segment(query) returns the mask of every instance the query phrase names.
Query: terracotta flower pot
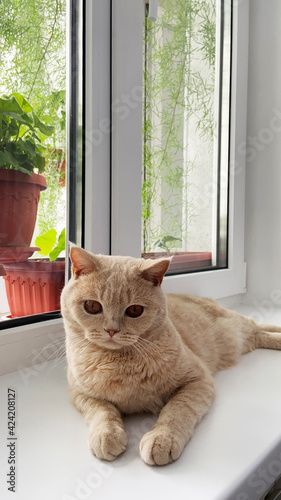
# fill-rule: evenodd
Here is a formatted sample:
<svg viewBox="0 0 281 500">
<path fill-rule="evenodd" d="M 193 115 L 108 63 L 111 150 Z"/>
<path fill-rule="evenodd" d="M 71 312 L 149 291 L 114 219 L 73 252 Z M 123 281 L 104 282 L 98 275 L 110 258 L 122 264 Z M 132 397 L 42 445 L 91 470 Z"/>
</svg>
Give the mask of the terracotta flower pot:
<svg viewBox="0 0 281 500">
<path fill-rule="evenodd" d="M 40 191 L 46 189 L 47 185 L 46 181 L 43 175 L 37 174 L 28 175 L 15 170 L 0 169 L 0 247 L 29 247 L 30 245 L 34 230 L 37 214 L 38 205 L 40 196 Z"/>
<path fill-rule="evenodd" d="M 4 267 L 6 275 L 4 276 L 7 299 L 12 317 L 18 317 L 58 310 L 60 309 L 60 295 L 64 285 L 65 267 L 65 259 L 52 262 L 41 260 L 30 259 L 25 262 L 4 264 Z"/>
</svg>

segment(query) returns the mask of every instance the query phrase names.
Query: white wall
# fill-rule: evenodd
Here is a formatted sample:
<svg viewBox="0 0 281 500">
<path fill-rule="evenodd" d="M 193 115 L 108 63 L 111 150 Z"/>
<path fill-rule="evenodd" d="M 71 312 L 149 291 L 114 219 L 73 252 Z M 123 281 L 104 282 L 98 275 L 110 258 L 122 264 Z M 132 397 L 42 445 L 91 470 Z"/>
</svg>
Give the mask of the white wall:
<svg viewBox="0 0 281 500">
<path fill-rule="evenodd" d="M 250 0 L 249 53 L 248 98 L 247 149 L 241 144 L 241 150 L 245 149 L 247 158 L 246 173 L 246 217 L 245 240 L 245 259 L 247 263 L 247 294 L 242 298 L 243 302 L 250 303 L 267 299 L 267 307 L 272 297 L 272 290 L 281 288 L 281 32 L 280 28 L 281 12 L 281 0 Z"/>
</svg>

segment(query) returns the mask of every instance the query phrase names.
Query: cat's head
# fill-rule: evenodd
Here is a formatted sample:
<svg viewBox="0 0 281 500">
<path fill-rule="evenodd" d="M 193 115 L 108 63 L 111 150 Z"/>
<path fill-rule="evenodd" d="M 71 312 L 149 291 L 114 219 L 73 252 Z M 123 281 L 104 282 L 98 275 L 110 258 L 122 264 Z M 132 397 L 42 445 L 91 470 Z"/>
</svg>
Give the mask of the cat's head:
<svg viewBox="0 0 281 500">
<path fill-rule="evenodd" d="M 76 331 L 81 331 L 87 340 L 101 347 L 109 349 L 119 349 L 137 343 L 139 336 L 144 337 L 163 321 L 166 316 L 166 303 L 165 296 L 160 286 L 170 263 L 170 259 L 147 260 L 128 257 L 122 257 L 95 255 L 73 245 L 70 251 L 70 256 L 72 264 L 72 278 L 63 290 L 61 300 L 62 314 L 70 326 L 72 323 Z"/>
</svg>

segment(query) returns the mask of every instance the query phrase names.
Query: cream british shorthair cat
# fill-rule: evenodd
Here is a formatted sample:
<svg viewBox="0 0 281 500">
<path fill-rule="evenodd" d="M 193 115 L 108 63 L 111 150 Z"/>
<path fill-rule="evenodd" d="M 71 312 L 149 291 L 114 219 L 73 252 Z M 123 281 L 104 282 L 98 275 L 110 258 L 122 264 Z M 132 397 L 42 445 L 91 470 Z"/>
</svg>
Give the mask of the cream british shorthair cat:
<svg viewBox="0 0 281 500">
<path fill-rule="evenodd" d="M 139 412 L 152 412 L 159 415 L 155 426 L 141 438 L 140 455 L 147 464 L 163 465 L 177 459 L 193 433 L 196 425 L 207 411 L 212 403 L 215 392 L 212 374 L 236 364 L 240 356 L 257 348 L 281 349 L 281 327 L 257 324 L 252 320 L 231 311 L 226 310 L 213 300 L 182 295 L 165 295 L 161 288 L 161 283 L 170 263 L 169 259 L 149 260 L 121 257 L 95 255 L 73 245 L 70 252 L 72 264 L 72 277 L 62 292 L 61 303 L 66 335 L 66 345 L 70 394 L 74 405 L 85 417 L 89 425 L 89 444 L 93 453 L 100 459 L 113 460 L 126 449 L 127 439 L 121 415 Z"/>
</svg>

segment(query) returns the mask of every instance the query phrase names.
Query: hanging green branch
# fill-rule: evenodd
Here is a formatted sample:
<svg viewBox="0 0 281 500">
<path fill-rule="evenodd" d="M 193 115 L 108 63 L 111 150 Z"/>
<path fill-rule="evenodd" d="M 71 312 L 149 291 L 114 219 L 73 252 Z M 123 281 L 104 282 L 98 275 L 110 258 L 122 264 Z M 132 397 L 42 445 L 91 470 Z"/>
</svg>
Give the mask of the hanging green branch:
<svg viewBox="0 0 281 500">
<path fill-rule="evenodd" d="M 215 16 L 215 0 L 163 0 L 160 5 L 157 23 L 152 23 L 146 19 L 145 24 L 144 112 L 143 131 L 144 143 L 143 147 L 144 169 L 142 213 L 144 252 L 168 238 L 170 243 L 182 241 L 182 192 L 188 185 L 188 172 L 197 166 L 195 162 L 187 162 L 185 158 L 184 123 L 191 118 L 195 121 L 198 132 L 204 141 L 212 141 L 214 130 L 213 104 L 214 96 L 215 62 L 215 35 L 216 31 Z M 161 207 L 161 221 L 156 226 L 154 220 L 154 206 Z M 203 71 L 198 71 L 198 60 L 200 68 L 207 68 Z M 193 211 L 191 206 L 189 212 Z"/>
<path fill-rule="evenodd" d="M 38 63 L 37 69 L 28 95 L 28 99 L 31 96 L 37 79 L 40 72 L 43 61 L 45 58 L 54 36 L 56 24 L 57 24 L 58 8 L 58 0 L 56 0 L 55 14 L 53 24 L 51 29 L 51 33 L 44 50 L 42 55 Z"/>
</svg>

